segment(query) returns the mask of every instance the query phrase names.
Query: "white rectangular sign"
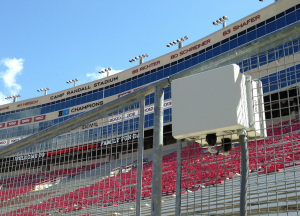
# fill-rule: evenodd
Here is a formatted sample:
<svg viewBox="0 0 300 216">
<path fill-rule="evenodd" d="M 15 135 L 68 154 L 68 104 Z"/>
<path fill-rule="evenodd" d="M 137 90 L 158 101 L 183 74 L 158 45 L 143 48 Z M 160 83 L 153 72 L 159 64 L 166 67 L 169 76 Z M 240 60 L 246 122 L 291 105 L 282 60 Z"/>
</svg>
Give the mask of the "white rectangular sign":
<svg viewBox="0 0 300 216">
<path fill-rule="evenodd" d="M 7 145 L 7 140 L 1 140 L 0 142 L 0 146 Z"/>
<path fill-rule="evenodd" d="M 13 138 L 12 140 L 11 138 L 9 144 L 15 143 L 16 142 L 22 139 L 20 138 Z"/>
<path fill-rule="evenodd" d="M 138 110 L 134 110 L 136 111 L 133 111 L 125 113 L 125 119 L 134 118 L 132 117 L 137 117 L 138 115 Z"/>
<path fill-rule="evenodd" d="M 113 116 L 108 118 L 108 123 L 114 123 L 120 121 L 122 121 L 122 114 L 115 116 Z"/>
</svg>

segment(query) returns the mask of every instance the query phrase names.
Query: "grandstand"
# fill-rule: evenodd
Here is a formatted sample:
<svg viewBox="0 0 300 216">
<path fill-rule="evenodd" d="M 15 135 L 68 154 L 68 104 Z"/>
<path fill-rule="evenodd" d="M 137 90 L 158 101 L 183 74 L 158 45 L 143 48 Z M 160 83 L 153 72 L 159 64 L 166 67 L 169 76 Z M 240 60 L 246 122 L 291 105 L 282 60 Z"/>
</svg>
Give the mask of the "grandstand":
<svg viewBox="0 0 300 216">
<path fill-rule="evenodd" d="M 172 135 L 172 100 L 171 89 L 173 80 L 233 63 L 239 65 L 240 72 L 262 81 L 267 132 L 267 137 L 248 140 L 249 171 L 247 197 L 247 214 L 252 215 L 298 215 L 298 182 L 300 158 L 299 78 L 300 3 L 296 0 L 280 0 L 208 36 L 170 53 L 106 78 L 45 96 L 0 106 L 0 215 L 36 216 L 55 215 L 154 215 L 157 210 L 163 215 L 196 215 L 239 215 L 241 194 L 242 160 L 242 150 L 239 143 L 234 143 L 229 155 L 212 154 L 199 143 L 192 140 L 176 141 Z"/>
</svg>

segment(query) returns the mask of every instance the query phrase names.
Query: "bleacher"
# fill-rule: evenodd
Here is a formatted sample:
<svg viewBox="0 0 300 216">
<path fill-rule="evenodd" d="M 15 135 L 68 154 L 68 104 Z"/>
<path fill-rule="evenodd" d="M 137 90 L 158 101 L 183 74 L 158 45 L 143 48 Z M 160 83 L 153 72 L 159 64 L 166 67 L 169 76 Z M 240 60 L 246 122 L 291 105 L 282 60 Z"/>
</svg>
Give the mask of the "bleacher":
<svg viewBox="0 0 300 216">
<path fill-rule="evenodd" d="M 35 215 L 66 214 L 76 214 L 90 208 L 110 208 L 117 205 L 122 205 L 131 203 L 135 201 L 136 197 L 137 170 L 135 166 L 128 172 L 110 176 L 111 169 L 125 165 L 127 166 L 135 162 L 136 158 L 127 158 L 114 161 L 100 165 L 100 163 L 74 168 L 64 169 L 50 172 L 43 176 L 38 173 L 29 175 L 23 174 L 16 177 L 1 179 L 0 183 L 3 187 L 0 191 L 1 196 L 0 200 L 11 199 L 30 193 L 37 193 L 31 190 L 33 186 L 49 180 L 53 181 L 60 177 L 66 177 L 51 189 L 57 189 L 57 191 L 64 186 L 64 190 L 56 193 L 47 198 L 44 198 L 38 205 L 33 202 L 28 203 L 28 207 L 18 208 L 18 204 L 14 206 L 15 210 L 2 215 L 35 216 Z M 264 175 L 296 167 L 300 162 L 300 127 L 299 120 L 294 119 L 280 124 L 272 125 L 267 128 L 268 138 L 261 140 L 252 141 L 248 142 L 250 175 Z M 236 177 L 240 176 L 241 172 L 241 161 L 240 146 L 234 147 L 229 155 L 212 155 L 196 143 L 185 147 L 182 152 L 182 194 L 186 194 L 193 191 L 204 191 L 208 187 L 228 182 L 236 181 Z M 174 149 L 163 152 L 163 158 L 162 197 L 173 197 L 176 193 L 176 153 Z M 143 179 L 142 200 L 148 200 L 151 198 L 152 190 L 152 154 L 143 156 L 150 162 L 143 166 Z M 79 186 L 71 183 L 79 178 L 83 183 Z M 29 190 L 20 189 L 24 186 L 31 189 Z M 14 196 L 10 195 L 14 192 Z"/>
</svg>

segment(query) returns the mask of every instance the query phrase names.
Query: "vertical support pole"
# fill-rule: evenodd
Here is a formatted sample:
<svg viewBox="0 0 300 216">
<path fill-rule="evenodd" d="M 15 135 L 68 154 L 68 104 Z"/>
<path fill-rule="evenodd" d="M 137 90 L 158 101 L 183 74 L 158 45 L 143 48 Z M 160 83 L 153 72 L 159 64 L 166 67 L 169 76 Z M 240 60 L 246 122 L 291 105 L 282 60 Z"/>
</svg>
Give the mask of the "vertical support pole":
<svg viewBox="0 0 300 216">
<path fill-rule="evenodd" d="M 253 106 L 253 102 L 252 89 L 252 85 L 251 78 L 250 76 L 246 76 L 246 82 L 245 80 L 246 89 L 247 99 L 248 115 L 249 124 L 249 128 L 253 129 L 255 128 L 254 123 L 255 125 Z"/>
<path fill-rule="evenodd" d="M 153 162 L 152 185 L 152 196 L 151 215 L 154 216 L 161 216 L 161 207 L 162 185 L 162 158 L 163 136 L 163 104 L 164 94 L 163 90 L 160 86 L 156 86 L 155 92 L 154 109 L 154 124 L 153 147 Z"/>
<path fill-rule="evenodd" d="M 179 42 L 178 43 L 178 49 L 182 48 L 183 45 L 181 41 Z"/>
<path fill-rule="evenodd" d="M 224 19 L 223 24 L 223 28 L 227 27 L 226 26 L 226 21 Z"/>
<path fill-rule="evenodd" d="M 240 201 L 240 216 L 247 216 L 247 193 L 248 185 L 249 165 L 249 159 L 248 148 L 248 144 L 246 140 L 246 135 L 247 133 L 245 129 L 240 129 L 242 130 L 238 130 L 237 133 L 239 136 L 239 143 L 241 147 L 242 161 L 242 175 L 241 182 Z"/>
<path fill-rule="evenodd" d="M 140 58 L 140 64 L 144 63 L 143 62 L 143 58 Z"/>
<path fill-rule="evenodd" d="M 182 168 L 182 142 L 181 140 L 177 140 L 177 161 L 176 186 L 176 195 L 175 212 L 175 216 L 180 216 L 181 214 L 181 192 Z"/>
<path fill-rule="evenodd" d="M 141 214 L 141 203 L 142 185 L 142 180 L 143 162 L 143 158 L 144 140 L 144 115 L 145 105 L 145 101 L 144 96 L 140 102 L 140 108 L 139 125 L 139 129 L 138 152 L 138 163 L 137 190 L 136 209 L 136 216 L 140 216 Z"/>
</svg>

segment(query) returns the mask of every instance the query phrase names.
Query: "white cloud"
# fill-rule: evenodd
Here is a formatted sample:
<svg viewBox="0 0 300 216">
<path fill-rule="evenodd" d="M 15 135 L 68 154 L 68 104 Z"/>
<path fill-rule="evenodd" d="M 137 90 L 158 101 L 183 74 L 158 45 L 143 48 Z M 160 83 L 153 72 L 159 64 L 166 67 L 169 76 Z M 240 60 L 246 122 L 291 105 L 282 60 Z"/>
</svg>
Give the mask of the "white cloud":
<svg viewBox="0 0 300 216">
<path fill-rule="evenodd" d="M 7 68 L 7 70 L 0 72 L 0 80 L 1 78 L 3 82 L 5 87 L 5 93 L 9 94 L 7 95 L 6 96 L 18 94 L 22 88 L 17 82 L 16 84 L 16 76 L 20 74 L 23 68 L 23 64 L 24 60 L 22 58 L 18 59 L 15 58 L 11 59 L 9 58 L 5 58 L 0 61 L 0 64 L 6 66 Z M 5 96 L 3 92 L 0 92 L 0 105 L 9 102 L 4 100 Z"/>
<path fill-rule="evenodd" d="M 5 100 L 5 96 L 6 97 L 1 91 L 0 94 L 0 105 L 2 105 L 8 103 L 10 102 L 7 100 Z"/>
<path fill-rule="evenodd" d="M 95 69 L 97 72 L 93 73 L 88 73 L 87 72 L 86 77 L 91 81 L 99 79 L 106 77 L 106 73 L 104 74 L 98 74 L 100 73 L 97 73 L 105 68 L 102 67 L 96 67 Z M 109 76 L 113 75 L 122 71 L 123 70 L 115 70 L 111 69 L 113 70 L 109 71 Z"/>
</svg>

